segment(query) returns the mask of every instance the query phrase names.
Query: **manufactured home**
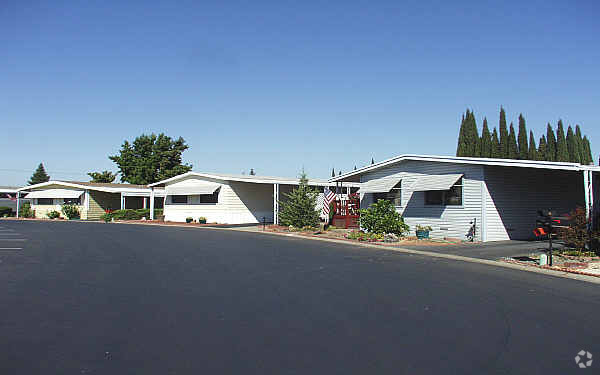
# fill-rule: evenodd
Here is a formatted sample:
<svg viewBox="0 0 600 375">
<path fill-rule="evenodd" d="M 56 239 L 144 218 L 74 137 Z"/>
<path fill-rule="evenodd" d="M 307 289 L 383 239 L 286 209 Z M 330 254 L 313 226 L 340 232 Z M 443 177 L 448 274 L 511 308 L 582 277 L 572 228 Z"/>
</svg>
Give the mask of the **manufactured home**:
<svg viewBox="0 0 600 375">
<path fill-rule="evenodd" d="M 53 211 L 61 212 L 61 206 L 65 204 L 73 204 L 78 206 L 81 214 L 81 219 L 96 220 L 106 211 L 129 208 L 134 209 L 148 208 L 151 189 L 144 185 L 84 182 L 74 181 L 60 181 L 53 180 L 42 183 L 23 187 L 17 190 L 17 206 L 21 203 L 23 197 L 31 202 L 31 208 L 36 218 L 47 218 L 48 212 Z M 155 207 L 162 207 L 162 197 L 165 192 L 161 189 L 154 189 L 153 197 L 157 200 Z"/>
<path fill-rule="evenodd" d="M 164 217 L 165 221 L 184 222 L 189 217 L 197 221 L 202 216 L 210 223 L 230 224 L 273 223 L 278 223 L 279 201 L 285 201 L 286 195 L 299 185 L 299 180 L 291 178 L 248 175 L 239 175 L 190 172 L 149 185 L 153 189 L 164 188 Z M 308 185 L 322 192 L 325 186 L 336 185 L 325 181 L 309 180 Z M 346 189 L 357 189 L 359 184 L 346 184 Z M 322 202 L 322 193 L 318 200 Z"/>
<path fill-rule="evenodd" d="M 438 156 L 402 155 L 332 178 L 329 182 L 352 182 L 361 184 L 360 193 L 361 207 L 366 208 L 379 199 L 387 199 L 392 201 L 414 233 L 416 225 L 432 226 L 431 237 L 442 238 L 473 239 L 477 241 L 517 240 L 532 239 L 538 210 L 549 209 L 558 214 L 568 213 L 577 207 L 585 207 L 589 217 L 598 218 L 598 208 L 600 167 L 572 163 Z"/>
</svg>

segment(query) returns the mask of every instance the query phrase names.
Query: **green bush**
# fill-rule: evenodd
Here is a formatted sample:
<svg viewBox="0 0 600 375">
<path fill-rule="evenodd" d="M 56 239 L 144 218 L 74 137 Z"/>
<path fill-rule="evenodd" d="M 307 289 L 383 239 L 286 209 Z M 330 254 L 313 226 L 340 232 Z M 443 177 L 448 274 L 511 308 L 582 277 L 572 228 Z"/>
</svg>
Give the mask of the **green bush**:
<svg viewBox="0 0 600 375">
<path fill-rule="evenodd" d="M 0 206 L 0 217 L 5 217 L 12 216 L 12 209 L 9 207 L 2 206 L 1 208 Z"/>
<path fill-rule="evenodd" d="M 146 219 L 150 219 L 150 209 L 124 209 L 122 210 L 116 210 L 106 214 L 106 218 L 104 215 L 101 218 L 106 221 L 110 221 L 114 218 L 116 220 L 140 220 L 145 217 Z M 163 209 L 155 209 L 154 214 L 155 218 L 163 213 Z"/>
<path fill-rule="evenodd" d="M 366 233 L 362 231 L 352 230 L 354 231 L 352 231 L 346 235 L 346 238 L 353 240 L 364 241 L 372 242 L 379 241 L 383 241 L 384 239 L 384 234 L 372 233 Z"/>
<path fill-rule="evenodd" d="M 279 216 L 279 221 L 281 225 L 288 226 L 293 226 L 297 228 L 302 228 L 307 226 L 312 227 L 318 226 L 320 212 L 316 210 L 316 203 L 319 192 L 308 186 L 308 180 L 305 173 L 302 171 L 298 187 L 288 194 L 284 194 L 287 200 L 279 202 L 281 208 Z"/>
<path fill-rule="evenodd" d="M 56 219 L 60 217 L 60 213 L 58 211 L 54 210 L 47 212 L 47 214 L 46 214 L 49 219 Z"/>
<path fill-rule="evenodd" d="M 20 205 L 19 212 L 19 217 L 26 218 L 33 218 L 34 216 L 33 209 L 32 211 L 30 202 L 24 202 Z"/>
<path fill-rule="evenodd" d="M 395 209 L 394 205 L 390 201 L 382 199 L 372 205 L 367 209 L 361 209 L 359 222 L 361 228 L 371 233 L 381 234 L 392 233 L 403 237 L 409 230 L 409 226 L 405 224 L 403 218 Z"/>
<path fill-rule="evenodd" d="M 111 213 L 107 212 L 106 212 L 101 215 L 100 219 L 107 223 L 112 221 L 113 216 L 112 215 Z"/>
<path fill-rule="evenodd" d="M 64 215 L 67 219 L 75 219 L 80 217 L 80 213 L 79 209 L 77 205 L 67 204 L 65 204 L 61 206 L 61 210 Z"/>
</svg>

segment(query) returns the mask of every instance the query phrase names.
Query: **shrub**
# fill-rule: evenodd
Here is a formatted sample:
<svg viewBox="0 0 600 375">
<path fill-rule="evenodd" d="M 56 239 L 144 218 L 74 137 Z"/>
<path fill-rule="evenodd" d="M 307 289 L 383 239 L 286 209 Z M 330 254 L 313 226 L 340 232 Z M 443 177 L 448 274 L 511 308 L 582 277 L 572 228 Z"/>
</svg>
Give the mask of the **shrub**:
<svg viewBox="0 0 600 375">
<path fill-rule="evenodd" d="M 0 206 L 0 217 L 5 217 L 12 216 L 12 209 L 9 207 L 2 206 L 1 208 Z"/>
<path fill-rule="evenodd" d="M 207 223 L 207 219 L 204 217 L 199 217 L 198 219 L 198 223 L 205 224 Z"/>
<path fill-rule="evenodd" d="M 101 215 L 100 219 L 107 223 L 112 221 L 113 215 L 112 217 L 112 213 L 108 212 L 105 212 L 105 213 Z"/>
<path fill-rule="evenodd" d="M 27 218 L 31 218 L 34 217 L 34 214 L 32 210 L 31 211 L 31 206 L 30 202 L 24 202 L 21 206 L 20 204 L 19 213 L 19 217 Z"/>
<path fill-rule="evenodd" d="M 184 220 L 186 220 L 186 223 L 190 223 L 194 221 L 195 220 L 191 217 L 188 217 Z"/>
<path fill-rule="evenodd" d="M 60 213 L 58 211 L 54 210 L 47 212 L 47 214 L 46 214 L 49 219 L 56 219 L 60 217 Z"/>
<path fill-rule="evenodd" d="M 580 207 L 578 207 L 569 214 L 569 226 L 560 230 L 559 235 L 566 245 L 572 247 L 581 254 L 585 249 L 587 244 L 590 244 L 599 240 L 600 238 L 600 233 L 596 230 L 590 230 L 591 226 L 591 222 L 587 217 L 585 209 Z M 600 253 L 600 252 L 597 248 L 595 252 Z"/>
<path fill-rule="evenodd" d="M 302 228 L 308 226 L 313 227 L 318 226 L 320 213 L 316 209 L 316 204 L 318 195 L 318 191 L 309 187 L 306 175 L 303 171 L 299 181 L 299 186 L 290 193 L 285 195 L 288 200 L 279 202 L 281 209 L 279 219 L 281 225 L 289 226 L 293 226 L 297 228 Z"/>
<path fill-rule="evenodd" d="M 73 219 L 78 218 L 80 217 L 80 213 L 79 208 L 75 205 L 69 204 L 65 204 L 61 206 L 61 210 L 67 219 Z"/>
<path fill-rule="evenodd" d="M 362 228 L 369 232 L 380 234 L 391 233 L 401 236 L 405 235 L 409 230 L 408 225 L 404 223 L 402 216 L 395 210 L 395 208 L 391 202 L 387 200 L 380 200 L 367 209 L 361 209 L 359 222 L 361 227 Z"/>
<path fill-rule="evenodd" d="M 379 241 L 383 241 L 384 239 L 384 234 L 372 233 L 367 233 L 362 231 L 354 230 L 352 231 L 346 235 L 346 238 L 353 240 L 363 241 L 374 242 Z"/>
</svg>

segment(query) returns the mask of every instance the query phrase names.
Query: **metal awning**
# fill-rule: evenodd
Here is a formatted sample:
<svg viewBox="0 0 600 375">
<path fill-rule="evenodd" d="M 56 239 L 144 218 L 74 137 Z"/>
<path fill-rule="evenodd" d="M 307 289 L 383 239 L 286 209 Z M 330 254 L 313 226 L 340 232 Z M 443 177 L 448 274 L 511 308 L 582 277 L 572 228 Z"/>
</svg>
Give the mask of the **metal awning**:
<svg viewBox="0 0 600 375">
<path fill-rule="evenodd" d="M 363 183 L 359 190 L 360 193 L 381 193 L 388 192 L 401 181 L 401 177 L 389 177 L 367 181 L 367 182 Z"/>
<path fill-rule="evenodd" d="M 445 175 L 429 175 L 418 178 L 411 186 L 410 190 L 415 191 L 432 191 L 449 190 L 464 174 L 447 174 Z"/>
<path fill-rule="evenodd" d="M 220 184 L 206 183 L 201 184 L 185 186 L 167 186 L 165 190 L 166 190 L 166 195 L 201 195 L 212 194 L 222 186 Z"/>
<path fill-rule="evenodd" d="M 85 192 L 81 190 L 59 189 L 48 189 L 46 190 L 33 191 L 27 194 L 24 198 L 28 199 L 35 198 L 78 198 Z"/>
</svg>

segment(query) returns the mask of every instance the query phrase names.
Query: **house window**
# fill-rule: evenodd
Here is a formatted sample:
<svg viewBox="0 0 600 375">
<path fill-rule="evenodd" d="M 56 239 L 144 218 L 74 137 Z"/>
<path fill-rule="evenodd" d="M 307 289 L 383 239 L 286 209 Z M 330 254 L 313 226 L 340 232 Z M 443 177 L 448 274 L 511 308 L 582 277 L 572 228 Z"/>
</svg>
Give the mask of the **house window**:
<svg viewBox="0 0 600 375">
<path fill-rule="evenodd" d="M 54 204 L 53 199 L 54 198 L 37 198 L 37 204 L 40 205 L 52 205 Z"/>
<path fill-rule="evenodd" d="M 171 198 L 171 202 L 174 204 L 187 204 L 188 202 L 188 196 L 186 195 L 172 195 Z"/>
<path fill-rule="evenodd" d="M 218 203 L 218 199 L 219 189 L 212 194 L 206 194 L 200 195 L 200 203 Z"/>
<path fill-rule="evenodd" d="M 385 200 L 389 200 L 395 206 L 401 206 L 402 201 L 401 200 L 401 181 L 400 180 L 389 192 L 379 193 L 375 193 L 373 194 L 374 202 L 376 202 L 381 199 Z"/>
<path fill-rule="evenodd" d="M 64 198 L 64 204 L 68 204 L 79 205 L 81 204 L 81 198 L 79 197 L 77 198 Z"/>
<path fill-rule="evenodd" d="M 458 206 L 462 205 L 463 201 L 463 177 L 457 181 L 458 182 L 449 189 L 451 190 L 443 191 L 425 191 L 425 205 L 437 205 L 454 206 Z"/>
</svg>

